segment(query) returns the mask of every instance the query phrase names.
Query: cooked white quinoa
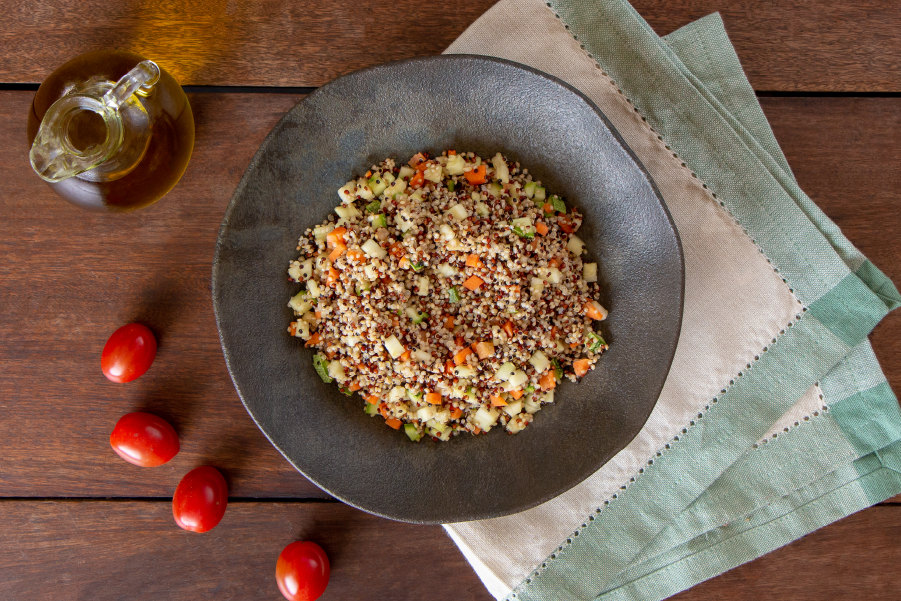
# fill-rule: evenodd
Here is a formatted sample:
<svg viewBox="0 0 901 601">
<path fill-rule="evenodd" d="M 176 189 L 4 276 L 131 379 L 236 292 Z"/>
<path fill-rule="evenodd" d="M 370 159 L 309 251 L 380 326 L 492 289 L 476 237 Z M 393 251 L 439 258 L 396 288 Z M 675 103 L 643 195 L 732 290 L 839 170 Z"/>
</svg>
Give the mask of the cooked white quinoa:
<svg viewBox="0 0 901 601">
<path fill-rule="evenodd" d="M 574 381 L 592 369 L 607 345 L 591 324 L 607 317 L 607 311 L 598 303 L 597 264 L 583 262 L 584 244 L 575 233 L 583 218 L 546 190 L 516 163 L 509 163 L 499 152 L 488 162 L 475 155 L 451 150 L 433 159 L 420 152 L 399 168 L 391 158 L 337 190 L 342 203 L 324 224 L 306 232 L 296 248 L 303 254 L 288 267 L 290 280 L 306 286 L 288 302 L 298 318 L 287 331 L 318 350 L 313 364 L 324 381 L 336 380 L 344 394 L 360 393 L 366 401 L 364 410 L 418 441 L 424 433 L 442 441 L 462 432 L 480 434 L 500 424 L 513 434 L 526 427 L 543 404 L 553 402 L 556 383 L 563 375 Z"/>
</svg>

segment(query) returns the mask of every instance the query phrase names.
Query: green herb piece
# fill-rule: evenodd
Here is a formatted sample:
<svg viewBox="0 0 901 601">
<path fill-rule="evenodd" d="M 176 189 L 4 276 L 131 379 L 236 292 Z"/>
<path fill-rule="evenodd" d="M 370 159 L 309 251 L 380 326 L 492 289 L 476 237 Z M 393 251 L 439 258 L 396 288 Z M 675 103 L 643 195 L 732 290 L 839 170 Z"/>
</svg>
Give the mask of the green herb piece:
<svg viewBox="0 0 901 601">
<path fill-rule="evenodd" d="M 352 396 L 353 392 L 346 388 L 341 386 L 339 386 L 339 391 L 346 396 Z"/>
<path fill-rule="evenodd" d="M 315 371 L 326 384 L 331 383 L 333 380 L 328 372 L 328 361 L 324 354 L 316 354 L 313 358 L 313 363 Z"/>
<path fill-rule="evenodd" d="M 452 303 L 460 303 L 461 297 L 456 287 L 451 287 L 449 291 L 449 301 Z"/>
<path fill-rule="evenodd" d="M 555 357 L 551 362 L 553 366 L 555 378 L 558 382 L 562 379 L 563 375 L 563 371 L 558 361 Z"/>
<path fill-rule="evenodd" d="M 559 196 L 553 195 L 549 200 L 549 204 L 551 204 L 555 211 L 562 213 L 566 213 L 567 209 L 564 202 Z"/>
<path fill-rule="evenodd" d="M 609 347 L 601 336 L 593 332 L 589 332 L 587 336 L 589 347 L 589 352 L 598 352 L 603 350 L 607 350 Z"/>
<path fill-rule="evenodd" d="M 455 191 L 455 182 L 452 180 L 448 180 L 446 186 L 448 191 L 453 192 Z"/>
</svg>

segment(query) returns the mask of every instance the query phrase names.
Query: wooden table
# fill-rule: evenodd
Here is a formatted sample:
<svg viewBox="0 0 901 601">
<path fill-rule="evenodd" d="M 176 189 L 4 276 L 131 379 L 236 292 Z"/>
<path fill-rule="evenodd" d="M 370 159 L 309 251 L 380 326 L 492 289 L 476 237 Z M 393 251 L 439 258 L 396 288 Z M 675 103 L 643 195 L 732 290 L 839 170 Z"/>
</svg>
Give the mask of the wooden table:
<svg viewBox="0 0 901 601">
<path fill-rule="evenodd" d="M 440 527 L 413 526 L 375 518 L 333 500 L 294 471 L 263 437 L 242 407 L 224 366 L 210 302 L 211 259 L 222 214 L 253 153 L 280 116 L 311 90 L 344 73 L 383 61 L 439 53 L 494 1 L 445 3 L 355 1 L 206 0 L 65 2 L 0 0 L 4 23 L 0 37 L 0 296 L 0 599 L 280 599 L 273 577 L 276 556 L 287 543 L 302 538 L 318 541 L 332 558 L 332 579 L 323 599 L 487 600 L 491 598 Z M 901 283 L 901 13 L 895 0 L 793 0 L 638 0 L 635 7 L 661 35 L 713 11 L 720 11 L 754 88 L 802 187 L 879 268 Z M 26 115 L 38 82 L 68 58 L 95 48 L 130 48 L 156 60 L 188 87 L 197 127 L 195 152 L 184 179 L 164 201 L 133 215 L 91 214 L 61 201 L 30 171 L 25 138 Z M 897 599 L 901 593 L 901 497 L 895 497 L 677 596 L 681 599 Z M 136 468 L 116 458 L 107 436 L 122 413 L 145 409 L 168 419 L 180 433 L 183 450 L 170 464 L 154 469 Z M 200 536 L 176 528 L 169 499 L 181 475 L 200 464 L 215 464 L 227 476 L 231 498 L 223 523 Z M 109 383 L 99 371 L 99 354 L 109 333 L 130 320 L 146 323 L 159 336 L 159 354 L 149 374 L 126 386 Z M 870 337 L 893 389 L 901 392 L 901 313 L 894 313 Z"/>
</svg>

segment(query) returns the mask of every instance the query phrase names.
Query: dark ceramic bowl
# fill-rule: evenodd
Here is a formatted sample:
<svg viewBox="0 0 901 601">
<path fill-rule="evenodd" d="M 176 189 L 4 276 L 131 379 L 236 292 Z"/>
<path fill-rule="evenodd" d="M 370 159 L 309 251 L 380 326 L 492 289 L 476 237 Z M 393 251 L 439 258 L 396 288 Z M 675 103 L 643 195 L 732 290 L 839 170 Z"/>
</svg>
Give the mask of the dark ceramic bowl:
<svg viewBox="0 0 901 601">
<path fill-rule="evenodd" d="M 413 59 L 360 70 L 321 87 L 290 110 L 273 129 L 251 162 L 228 207 L 219 234 L 213 268 L 213 302 L 222 345 L 231 377 L 247 410 L 276 448 L 306 477 L 337 498 L 363 510 L 392 519 L 420 523 L 440 523 L 494 517 L 525 510 L 562 493 L 592 474 L 636 436 L 656 403 L 675 352 L 681 324 L 684 276 L 683 258 L 677 231 L 649 175 L 597 107 L 581 94 L 561 81 L 512 62 L 459 55 Z M 323 221 L 339 203 L 337 188 L 388 156 L 402 162 L 420 150 L 436 154 L 446 149 L 473 151 L 488 158 L 498 151 L 519 162 L 547 186 L 585 214 L 579 234 L 598 263 L 603 305 L 611 311 L 602 328 L 611 348 L 578 385 L 565 381 L 556 391 L 556 402 L 543 408 L 529 427 L 513 437 L 499 427 L 487 434 L 416 443 L 363 412 L 364 401 L 357 395 L 349 398 L 320 380 L 311 364 L 312 351 L 285 332 L 293 314 L 286 304 L 298 286 L 287 281 L 288 262 L 297 257 L 296 242 L 306 229 Z"/>
</svg>

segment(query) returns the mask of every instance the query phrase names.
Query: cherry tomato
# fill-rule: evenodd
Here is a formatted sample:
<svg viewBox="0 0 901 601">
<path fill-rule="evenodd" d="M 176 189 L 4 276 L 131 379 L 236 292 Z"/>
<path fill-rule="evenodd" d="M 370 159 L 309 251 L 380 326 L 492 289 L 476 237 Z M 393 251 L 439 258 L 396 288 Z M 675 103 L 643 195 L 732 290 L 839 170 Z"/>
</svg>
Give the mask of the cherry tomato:
<svg viewBox="0 0 901 601">
<path fill-rule="evenodd" d="M 326 589 L 330 575 L 330 566 L 328 558 L 322 548 L 315 543 L 307 541 L 297 541 L 286 546 L 279 556 L 276 567 L 276 578 L 278 586 L 283 595 L 290 601 L 314 601 L 319 598 Z"/>
<path fill-rule="evenodd" d="M 125 415 L 118 421 L 110 437 L 110 443 L 114 451 L 122 458 L 132 464 L 144 467 L 153 467 L 161 465 L 169 461 L 178 453 L 180 448 L 178 435 L 170 424 L 161 418 L 151 414 L 139 412 L 134 412 Z"/>
<path fill-rule="evenodd" d="M 121 327 L 114 332 L 107 341 L 102 352 L 101 361 L 101 367 L 105 376 L 113 382 L 122 383 L 130 382 L 144 374 L 152 363 L 156 355 L 157 343 L 151 331 L 145 326 L 136 323 L 132 323 Z"/>
<path fill-rule="evenodd" d="M 173 497 L 173 513 L 176 523 L 183 529 L 201 533 L 209 531 L 220 522 L 226 510 L 228 494 L 227 484 L 221 473 L 211 466 L 201 466 L 190 471 L 182 479 L 178 485 Z"/>
</svg>

